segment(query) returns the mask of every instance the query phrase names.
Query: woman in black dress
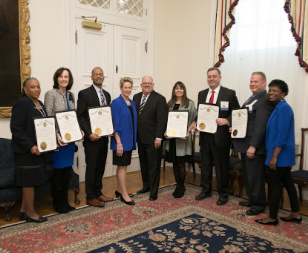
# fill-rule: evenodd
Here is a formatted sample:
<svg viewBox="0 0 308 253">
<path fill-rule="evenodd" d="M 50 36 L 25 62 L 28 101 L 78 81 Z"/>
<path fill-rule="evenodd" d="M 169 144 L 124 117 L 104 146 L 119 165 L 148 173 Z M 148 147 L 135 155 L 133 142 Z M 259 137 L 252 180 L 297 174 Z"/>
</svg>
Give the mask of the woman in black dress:
<svg viewBox="0 0 308 253">
<path fill-rule="evenodd" d="M 35 78 L 31 77 L 26 79 L 23 84 L 22 98 L 14 105 L 12 110 L 11 125 L 10 124 L 12 135 L 12 148 L 14 153 L 15 167 L 15 185 L 22 187 L 22 202 L 20 210 L 18 215 L 22 221 L 24 219 L 28 222 L 38 222 L 38 223 L 47 221 L 47 218 L 39 216 L 35 210 L 34 205 L 34 187 L 44 184 L 46 180 L 46 174 L 44 160 L 37 146 L 36 141 L 34 122 L 33 118 L 46 117 L 46 113 L 42 102 L 38 100 L 41 91 L 39 81 Z"/>
<path fill-rule="evenodd" d="M 176 181 L 176 188 L 172 195 L 176 198 L 180 198 L 184 196 L 185 190 L 184 181 L 185 183 L 186 172 L 185 163 L 193 163 L 192 152 L 192 136 L 191 131 L 195 125 L 195 120 L 197 113 L 194 102 L 187 97 L 186 87 L 182 81 L 177 81 L 173 87 L 172 91 L 171 98 L 168 103 L 169 110 L 181 110 L 188 111 L 188 119 L 187 132 L 186 137 L 182 138 L 172 138 L 168 137 L 165 144 L 166 156 L 166 161 L 172 163 L 173 163 L 174 176 Z"/>
</svg>

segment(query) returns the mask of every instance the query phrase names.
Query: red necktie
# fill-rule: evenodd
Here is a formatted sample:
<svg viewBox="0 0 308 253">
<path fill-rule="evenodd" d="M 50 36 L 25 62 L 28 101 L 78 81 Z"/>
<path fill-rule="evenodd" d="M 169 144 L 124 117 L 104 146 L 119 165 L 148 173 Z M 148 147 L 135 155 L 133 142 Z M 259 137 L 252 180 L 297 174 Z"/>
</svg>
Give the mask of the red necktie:
<svg viewBox="0 0 308 253">
<path fill-rule="evenodd" d="M 210 104 L 213 104 L 214 100 L 214 97 L 215 91 L 212 91 L 212 94 L 209 101 Z"/>
</svg>

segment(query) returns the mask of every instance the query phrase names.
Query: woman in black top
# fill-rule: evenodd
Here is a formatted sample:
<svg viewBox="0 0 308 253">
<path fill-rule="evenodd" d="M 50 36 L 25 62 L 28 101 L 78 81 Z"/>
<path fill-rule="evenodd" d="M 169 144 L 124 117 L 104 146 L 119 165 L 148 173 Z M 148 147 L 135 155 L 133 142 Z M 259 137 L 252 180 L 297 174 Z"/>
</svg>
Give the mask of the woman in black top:
<svg viewBox="0 0 308 253">
<path fill-rule="evenodd" d="M 34 187 L 45 183 L 46 173 L 43 158 L 37 146 L 36 141 L 34 122 L 33 118 L 42 117 L 47 117 L 42 102 L 38 100 L 41 91 L 39 81 L 35 78 L 31 77 L 24 81 L 23 86 L 22 97 L 14 106 L 12 110 L 11 124 L 12 140 L 12 148 L 14 153 L 15 167 L 15 185 L 22 187 L 22 202 L 19 214 L 20 219 L 24 219 L 29 222 L 43 222 L 47 221 L 47 217 L 42 217 L 37 214 L 34 207 Z"/>
</svg>

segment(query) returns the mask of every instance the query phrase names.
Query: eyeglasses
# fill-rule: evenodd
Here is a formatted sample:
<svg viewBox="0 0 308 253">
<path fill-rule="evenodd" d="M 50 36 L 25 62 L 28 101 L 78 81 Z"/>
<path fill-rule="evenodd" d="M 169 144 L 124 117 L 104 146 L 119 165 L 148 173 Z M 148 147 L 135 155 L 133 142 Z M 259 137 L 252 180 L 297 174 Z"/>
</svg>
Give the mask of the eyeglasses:
<svg viewBox="0 0 308 253">
<path fill-rule="evenodd" d="M 150 82 L 146 82 L 148 83 L 141 83 L 144 85 L 152 85 L 154 83 Z"/>
<path fill-rule="evenodd" d="M 101 77 L 105 75 L 102 73 L 96 73 L 91 76 L 98 77 L 96 76 L 101 76 Z"/>
</svg>

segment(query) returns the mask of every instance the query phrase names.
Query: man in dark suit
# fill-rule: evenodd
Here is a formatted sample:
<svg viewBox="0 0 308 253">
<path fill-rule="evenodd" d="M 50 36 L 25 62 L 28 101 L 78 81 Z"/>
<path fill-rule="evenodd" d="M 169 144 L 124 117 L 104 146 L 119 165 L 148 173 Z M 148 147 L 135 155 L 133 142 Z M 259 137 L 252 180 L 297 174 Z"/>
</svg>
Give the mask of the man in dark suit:
<svg viewBox="0 0 308 253">
<path fill-rule="evenodd" d="M 160 176 L 162 152 L 162 143 L 166 126 L 167 112 L 168 110 L 165 97 L 153 90 L 154 86 L 153 79 L 146 75 L 142 80 L 141 86 L 142 92 L 134 95 L 133 99 L 136 104 L 136 109 L 138 114 L 137 129 L 137 136 L 138 150 L 143 184 L 143 188 L 136 193 L 144 193 L 150 191 L 150 200 L 153 201 L 157 199 Z"/>
<path fill-rule="evenodd" d="M 84 145 L 86 164 L 87 163 L 85 185 L 87 204 L 96 207 L 103 207 L 105 202 L 113 200 L 107 197 L 102 194 L 102 180 L 104 172 L 108 149 L 108 136 L 101 137 L 95 133 L 92 132 L 91 129 L 88 111 L 88 107 L 95 107 L 107 105 L 110 105 L 111 99 L 110 95 L 106 90 L 102 89 L 102 85 L 104 78 L 103 70 L 99 67 L 95 67 L 92 71 L 92 77 L 93 85 L 79 92 L 77 104 L 77 115 L 80 126 L 85 135 L 83 145 Z"/>
<path fill-rule="evenodd" d="M 235 91 L 221 86 L 220 83 L 222 77 L 219 69 L 215 68 L 210 68 L 207 72 L 207 80 L 209 88 L 198 93 L 198 108 L 200 104 L 213 104 L 219 106 L 219 116 L 216 120 L 217 125 L 217 132 L 213 134 L 212 133 L 200 132 L 200 149 L 202 162 L 201 171 L 201 184 L 202 190 L 200 194 L 196 196 L 196 200 L 201 200 L 211 196 L 212 186 L 212 179 L 213 161 L 215 161 L 215 167 L 219 197 L 216 205 L 222 205 L 227 204 L 229 192 L 229 161 L 231 137 L 229 132 L 229 128 L 231 120 L 231 114 L 233 109 L 239 109 L 239 104 Z"/>
<path fill-rule="evenodd" d="M 239 204 L 246 207 L 250 207 L 252 208 L 245 213 L 248 215 L 256 215 L 263 212 L 266 206 L 265 185 L 265 177 L 266 169 L 265 164 L 266 156 L 265 139 L 267 123 L 268 119 L 273 111 L 274 107 L 268 100 L 266 89 L 266 77 L 264 73 L 260 72 L 254 72 L 251 77 L 250 84 L 250 88 L 253 94 L 244 104 L 241 108 L 247 108 L 249 112 L 248 115 L 248 120 L 246 137 L 242 139 L 234 139 L 234 146 L 235 150 L 241 153 L 242 167 L 244 176 L 245 190 L 249 200 L 240 202 Z"/>
</svg>

